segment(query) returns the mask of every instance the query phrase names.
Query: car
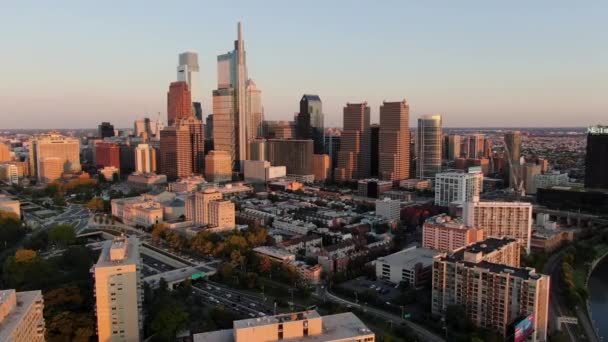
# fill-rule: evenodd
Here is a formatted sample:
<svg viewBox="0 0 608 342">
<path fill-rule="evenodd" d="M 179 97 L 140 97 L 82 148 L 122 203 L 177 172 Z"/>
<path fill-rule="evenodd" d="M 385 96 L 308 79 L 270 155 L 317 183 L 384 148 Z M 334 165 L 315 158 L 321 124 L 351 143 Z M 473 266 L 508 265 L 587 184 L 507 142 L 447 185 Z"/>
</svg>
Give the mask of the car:
<svg viewBox="0 0 608 342">
<path fill-rule="evenodd" d="M 377 286 L 375 284 L 371 284 L 369 287 L 371 289 L 373 289 Z"/>
<path fill-rule="evenodd" d="M 388 301 L 386 301 L 385 303 L 386 305 L 390 305 L 392 304 Z"/>
<path fill-rule="evenodd" d="M 251 317 L 255 317 L 255 314 L 251 313 L 249 313 L 250 318 Z"/>
<path fill-rule="evenodd" d="M 258 312 L 258 315 L 263 317 L 267 315 L 266 314 L 262 312 Z"/>
<path fill-rule="evenodd" d="M 257 305 L 254 303 L 250 303 L 249 306 L 254 307 Z"/>
</svg>

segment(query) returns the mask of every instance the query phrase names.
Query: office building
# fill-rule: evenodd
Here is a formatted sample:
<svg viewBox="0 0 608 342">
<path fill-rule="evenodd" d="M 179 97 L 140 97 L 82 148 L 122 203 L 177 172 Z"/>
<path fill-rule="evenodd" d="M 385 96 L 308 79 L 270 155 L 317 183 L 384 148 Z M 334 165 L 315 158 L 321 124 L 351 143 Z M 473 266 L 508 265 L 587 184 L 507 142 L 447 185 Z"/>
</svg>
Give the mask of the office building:
<svg viewBox="0 0 608 342">
<path fill-rule="evenodd" d="M 509 254 L 508 250 L 513 247 L 506 247 L 500 239 L 495 243 L 479 243 L 468 248 L 463 248 L 450 255 L 443 254 L 434 258 L 432 284 L 432 313 L 436 315 L 445 315 L 448 307 L 454 305 L 464 306 L 467 317 L 475 326 L 499 332 L 505 338 L 514 334 L 512 327 L 526 318 L 532 317 L 533 331 L 530 341 L 547 341 L 547 330 L 550 280 L 549 276 L 536 273 L 534 269 L 509 266 L 491 261 L 492 257 L 497 257 L 492 249 L 505 248 L 505 254 Z"/>
<path fill-rule="evenodd" d="M 433 259 L 439 252 L 431 249 L 412 246 L 393 254 L 378 258 L 375 263 L 377 278 L 388 281 L 394 284 L 399 284 L 403 282 L 414 288 L 419 288 L 431 282 Z"/>
<path fill-rule="evenodd" d="M 461 156 L 461 136 L 456 134 L 450 134 L 445 136 L 444 153 L 444 159 L 449 160 L 453 160 Z"/>
<path fill-rule="evenodd" d="M 517 239 L 521 247 L 528 253 L 530 252 L 530 242 L 532 227 L 532 204 L 520 202 L 482 202 L 475 201 L 465 203 L 463 207 L 463 217 L 465 225 L 476 227 L 483 227 L 485 232 L 485 237 L 507 237 Z"/>
<path fill-rule="evenodd" d="M 569 177 L 567 173 L 561 173 L 558 171 L 551 172 L 542 174 L 538 174 L 533 177 L 533 192 L 530 193 L 536 194 L 538 188 L 549 188 L 555 186 L 568 186 L 570 183 Z"/>
<path fill-rule="evenodd" d="M 31 175 L 37 178 L 39 181 L 43 181 L 39 171 L 40 165 L 45 159 L 52 158 L 57 158 L 57 160 L 54 159 L 54 165 L 58 162 L 61 166 L 61 171 L 59 175 L 64 172 L 76 172 L 81 170 L 80 157 L 80 143 L 78 139 L 63 136 L 57 132 L 51 132 L 49 133 L 36 136 L 30 142 L 30 151 L 29 158 Z M 50 161 L 46 166 L 50 166 Z M 47 172 L 47 176 L 51 174 Z"/>
<path fill-rule="evenodd" d="M 111 123 L 107 122 L 102 122 L 98 127 L 98 136 L 102 139 L 115 136 L 115 131 L 114 127 Z"/>
<path fill-rule="evenodd" d="M 521 173 L 523 182 L 524 189 L 526 194 L 536 194 L 536 189 L 534 184 L 534 180 L 537 176 L 541 175 L 542 166 L 535 163 L 526 163 L 520 166 L 522 169 Z"/>
<path fill-rule="evenodd" d="M 229 200 L 225 200 L 217 199 L 209 202 L 208 209 L 209 222 L 208 222 L 211 227 L 222 228 L 232 228 L 236 227 L 235 218 L 235 206 L 233 202 Z"/>
<path fill-rule="evenodd" d="M 223 196 L 217 189 L 213 188 L 207 188 L 202 190 L 195 193 L 194 204 L 194 217 L 193 219 L 196 224 L 202 225 L 206 225 L 210 223 L 209 218 L 209 205 L 212 201 L 217 200 L 221 200 Z"/>
<path fill-rule="evenodd" d="M 331 165 L 330 170 L 330 176 L 333 181 L 334 179 L 334 171 L 338 164 L 338 153 L 340 149 L 341 141 L 341 131 L 335 130 L 330 130 L 325 134 L 324 153 L 330 156 Z"/>
<path fill-rule="evenodd" d="M 435 181 L 435 205 L 447 207 L 453 202 L 462 203 L 473 200 L 473 198 L 478 197 L 482 190 L 483 182 L 483 174 L 480 172 L 471 172 L 467 173 L 461 172 L 445 172 L 436 174 Z"/>
<path fill-rule="evenodd" d="M 213 131 L 213 114 L 208 114 L 205 120 L 205 128 L 204 135 L 206 140 L 210 140 L 213 141 L 214 134 Z"/>
<path fill-rule="evenodd" d="M 198 54 L 194 52 L 185 52 L 180 54 L 178 58 L 177 77 L 178 81 L 186 82 L 189 92 L 190 90 L 191 104 L 192 108 L 190 114 L 199 120 L 202 120 L 202 114 L 201 95 L 199 73 Z"/>
<path fill-rule="evenodd" d="M 95 145 L 96 153 L 95 152 L 96 159 L 95 163 L 96 167 L 101 168 L 108 166 L 112 166 L 116 168 L 120 168 L 120 150 L 118 144 L 106 142 L 100 142 Z"/>
<path fill-rule="evenodd" d="M 370 170 L 369 150 L 371 134 L 370 129 L 370 109 L 366 102 L 358 104 L 352 104 L 348 103 L 343 110 L 343 130 L 341 136 L 341 145 L 338 154 L 338 164 L 334 172 L 336 181 L 349 181 L 369 177 Z"/>
<path fill-rule="evenodd" d="M 324 181 L 328 180 L 331 174 L 330 170 L 331 166 L 331 160 L 328 154 L 313 154 L 313 173 L 316 181 Z"/>
<path fill-rule="evenodd" d="M 238 36 L 234 44 L 234 50 L 217 57 L 218 79 L 218 88 L 213 91 L 213 137 L 215 150 L 227 151 L 231 158 L 234 169 L 238 169 L 239 161 L 247 159 L 247 150 L 249 141 L 255 137 L 248 137 L 249 130 L 248 125 L 251 121 L 249 117 L 248 106 L 249 102 L 247 98 L 247 78 L 246 56 L 241 23 L 238 23 Z"/>
<path fill-rule="evenodd" d="M 350 312 L 324 316 L 320 316 L 316 311 L 305 311 L 303 312 L 290 313 L 239 320 L 233 322 L 233 329 L 229 329 L 197 334 L 193 335 L 193 342 L 249 342 L 260 341 L 273 342 L 282 340 L 304 342 L 322 341 L 327 342 L 345 342 L 349 341 L 366 342 L 375 342 L 375 334 L 365 326 L 362 321 Z"/>
<path fill-rule="evenodd" d="M 478 159 L 479 158 L 485 157 L 485 136 L 482 134 L 471 134 L 462 136 L 461 141 L 461 156 L 464 158 Z"/>
<path fill-rule="evenodd" d="M 131 187 L 140 190 L 149 190 L 153 188 L 163 188 L 167 186 L 167 179 L 166 175 L 151 173 L 135 173 L 128 175 L 127 184 Z"/>
<path fill-rule="evenodd" d="M 252 140 L 249 144 L 249 149 L 250 153 L 249 160 L 263 161 L 267 159 L 266 156 L 266 140 L 264 139 L 254 139 L 256 140 Z"/>
<path fill-rule="evenodd" d="M 267 157 L 273 166 L 286 166 L 288 176 L 289 175 L 313 175 L 313 154 L 314 144 L 312 140 L 295 140 L 271 139 L 267 141 Z"/>
<path fill-rule="evenodd" d="M 376 215 L 384 218 L 391 221 L 400 221 L 400 207 L 401 201 L 397 200 L 393 200 L 387 197 L 386 197 L 382 199 L 377 199 L 375 202 L 375 211 Z"/>
<path fill-rule="evenodd" d="M 139 144 L 135 150 L 135 172 L 140 173 L 155 173 L 157 164 L 156 150 L 147 144 Z"/>
<path fill-rule="evenodd" d="M 204 150 L 204 139 L 202 122 L 198 119 L 192 116 L 190 117 L 176 120 L 175 125 L 178 127 L 188 131 L 189 144 L 188 145 L 188 157 L 192 166 L 192 173 L 203 173 L 204 157 L 205 157 Z"/>
<path fill-rule="evenodd" d="M 482 241 L 485 237 L 483 228 L 479 227 L 467 227 L 461 219 L 457 218 L 453 218 L 445 214 L 434 216 L 426 219 L 423 225 L 422 238 L 423 247 L 449 253 L 478 241 Z"/>
<path fill-rule="evenodd" d="M 18 167 L 14 164 L 10 164 L 6 163 L 8 164 L 0 164 L 0 181 L 2 181 L 9 185 L 14 184 L 18 184 L 19 180 L 19 172 Z"/>
<path fill-rule="evenodd" d="M 405 100 L 398 102 L 383 102 L 380 108 L 379 152 L 379 178 L 383 180 L 396 181 L 410 178 L 410 142 L 409 119 L 409 106 Z"/>
<path fill-rule="evenodd" d="M 265 183 L 272 180 L 279 178 L 285 177 L 287 175 L 286 166 L 271 166 L 271 163 L 267 161 L 249 160 L 244 161 L 244 181 L 252 183 Z"/>
<path fill-rule="evenodd" d="M 191 95 L 188 84 L 184 81 L 171 82 L 167 96 L 167 104 L 168 126 L 173 126 L 177 119 L 192 117 L 192 108 Z"/>
<path fill-rule="evenodd" d="M 516 184 L 513 183 L 513 167 L 519 166 L 519 162 L 521 155 L 521 149 L 522 139 L 521 132 L 517 131 L 507 132 L 504 136 L 504 157 L 505 161 L 503 171 L 505 177 L 508 177 L 510 186 L 515 188 Z"/>
<path fill-rule="evenodd" d="M 585 164 L 585 187 L 590 188 L 608 189 L 608 126 L 593 126 L 588 129 L 587 138 L 587 142 Z"/>
<path fill-rule="evenodd" d="M 190 132 L 187 126 L 169 126 L 160 131 L 160 173 L 165 174 L 170 181 L 178 178 L 190 176 L 193 172 L 191 147 Z"/>
<path fill-rule="evenodd" d="M 0 162 L 4 162 L 12 160 L 11 159 L 10 149 L 8 145 L 3 143 L 0 143 Z"/>
<path fill-rule="evenodd" d="M 126 174 L 131 173 L 135 171 L 135 152 L 136 146 L 129 141 L 125 141 L 127 142 L 119 144 L 120 168 L 121 173 Z M 154 141 L 150 141 L 151 144 Z"/>
<path fill-rule="evenodd" d="M 264 119 L 264 115 L 261 96 L 261 91 L 253 80 L 248 79 L 246 84 L 247 100 L 247 110 L 249 122 L 247 124 L 247 136 L 248 142 L 263 136 L 263 130 L 262 123 Z M 247 159 L 252 159 L 250 155 Z"/>
<path fill-rule="evenodd" d="M 358 188 L 357 192 L 359 196 L 373 198 L 381 198 L 383 193 L 391 190 L 393 186 L 392 181 L 384 181 L 376 179 L 365 179 L 357 181 Z"/>
<path fill-rule="evenodd" d="M 38 167 L 38 180 L 43 183 L 50 183 L 60 179 L 64 172 L 64 166 L 65 162 L 62 158 L 54 157 L 50 157 L 39 160 Z"/>
<path fill-rule="evenodd" d="M 379 136 L 380 126 L 377 124 L 371 124 L 370 127 L 370 147 L 369 151 L 370 161 L 370 177 L 378 177 L 379 159 Z"/>
<path fill-rule="evenodd" d="M 297 139 L 307 140 L 310 139 L 314 141 L 314 154 L 322 154 L 324 150 L 324 115 L 322 109 L 322 101 L 318 95 L 308 95 L 304 94 L 300 101 L 300 110 L 296 118 L 296 135 Z"/>
<path fill-rule="evenodd" d="M 40 290 L 33 291 L 17 292 L 13 289 L 0 290 L 0 341 L 15 342 L 45 342 L 45 323 L 43 315 L 44 301 Z"/>
<path fill-rule="evenodd" d="M 112 241 L 107 241 L 102 248 L 98 261 L 93 267 L 95 286 L 97 325 L 97 334 L 100 341 L 139 341 L 142 337 L 143 320 L 142 309 L 143 295 L 141 279 L 141 265 L 139 240 L 135 237 L 117 237 Z"/>
<path fill-rule="evenodd" d="M 227 151 L 223 151 L 213 150 L 208 153 L 205 157 L 205 177 L 208 181 L 213 182 L 224 182 L 232 180 L 232 159 Z"/>
<path fill-rule="evenodd" d="M 434 180 L 435 174 L 441 171 L 442 155 L 442 120 L 440 115 L 426 115 L 418 119 L 418 129 L 416 139 L 417 152 L 416 175 L 417 179 L 427 179 Z"/>
<path fill-rule="evenodd" d="M 134 135 L 137 137 L 147 137 L 148 139 L 154 136 L 153 129 L 151 122 L 149 118 L 144 118 L 142 119 L 138 119 L 134 121 Z"/>
</svg>

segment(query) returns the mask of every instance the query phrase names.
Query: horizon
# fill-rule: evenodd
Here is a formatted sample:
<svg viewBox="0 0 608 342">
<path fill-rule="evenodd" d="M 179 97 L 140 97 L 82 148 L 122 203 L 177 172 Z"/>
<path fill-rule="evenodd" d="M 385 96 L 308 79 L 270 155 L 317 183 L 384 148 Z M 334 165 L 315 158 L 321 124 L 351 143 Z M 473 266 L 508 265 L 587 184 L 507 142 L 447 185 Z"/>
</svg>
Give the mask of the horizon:
<svg viewBox="0 0 608 342">
<path fill-rule="evenodd" d="M 520 8 L 477 2 L 455 5 L 386 3 L 378 4 L 325 3 L 289 4 L 273 2 L 260 7 L 245 2 L 233 9 L 217 4 L 186 3 L 178 9 L 168 4 L 141 5 L 136 2 L 121 5 L 118 13 L 114 4 L 93 5 L 64 2 L 49 11 L 27 2 L 16 3 L 0 15 L 2 32 L 11 32 L 11 39 L 2 39 L 7 51 L 0 66 L 4 81 L 0 93 L 0 112 L 3 129 L 62 127 L 66 129 L 87 129 L 107 120 L 117 127 L 130 127 L 135 119 L 147 116 L 155 120 L 159 111 L 166 124 L 166 94 L 170 82 L 175 80 L 178 54 L 188 50 L 199 54 L 201 92 L 204 117 L 211 113 L 211 90 L 217 87 L 216 57 L 232 49 L 238 21 L 242 21 L 249 74 L 261 90 L 266 120 L 291 120 L 303 93 L 318 94 L 323 102 L 326 127 L 341 127 L 342 107 L 348 102 L 368 101 L 373 122 L 378 122 L 378 109 L 382 100 L 398 101 L 405 98 L 410 106 L 410 127 L 415 127 L 417 118 L 426 114 L 441 114 L 445 128 L 520 127 L 543 128 L 545 123 L 554 128 L 584 127 L 605 122 L 607 112 L 604 97 L 608 90 L 606 60 L 608 49 L 598 44 L 608 25 L 602 18 L 608 11 L 608 4 L 573 4 L 566 2 L 539 2 Z M 311 8 L 315 9 L 315 25 L 309 25 Z M 263 10 L 272 5 L 273 16 Z M 557 119 L 564 126 L 554 126 Z"/>
</svg>

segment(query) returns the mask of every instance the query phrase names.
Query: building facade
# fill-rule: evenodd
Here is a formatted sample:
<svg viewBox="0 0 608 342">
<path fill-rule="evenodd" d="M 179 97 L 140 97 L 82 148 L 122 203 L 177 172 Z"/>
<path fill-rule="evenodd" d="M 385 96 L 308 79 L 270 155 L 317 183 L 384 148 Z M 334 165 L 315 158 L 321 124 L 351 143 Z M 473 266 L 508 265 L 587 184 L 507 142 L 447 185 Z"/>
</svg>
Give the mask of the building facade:
<svg viewBox="0 0 608 342">
<path fill-rule="evenodd" d="M 379 152 L 379 178 L 383 180 L 398 181 L 410 178 L 410 142 L 409 119 L 409 106 L 405 100 L 398 102 L 383 102 L 380 108 Z"/>
<path fill-rule="evenodd" d="M 211 227 L 224 228 L 233 228 L 236 226 L 235 219 L 235 206 L 233 202 L 229 200 L 222 200 L 218 199 L 209 202 L 208 210 L 209 212 L 209 223 Z"/>
<path fill-rule="evenodd" d="M 585 166 L 585 187 L 590 188 L 608 189 L 608 126 L 596 126 L 588 128 Z"/>
<path fill-rule="evenodd" d="M 313 156 L 314 144 L 312 140 L 298 140 L 276 139 L 271 139 L 267 141 L 267 157 L 273 166 L 286 166 L 287 174 L 292 175 L 313 175 Z"/>
<path fill-rule="evenodd" d="M 33 291 L 17 292 L 12 288 L 7 290 L 0 290 L 0 341 L 15 342 L 45 342 L 45 323 L 43 315 L 44 302 L 41 290 Z"/>
<path fill-rule="evenodd" d="M 191 101 L 191 114 L 199 120 L 202 120 L 202 111 L 201 96 L 199 73 L 198 54 L 194 52 L 186 52 L 179 54 L 178 59 L 177 76 L 177 80 L 186 83 L 190 92 Z"/>
<path fill-rule="evenodd" d="M 160 172 L 165 175 L 171 180 L 192 175 L 193 171 L 190 135 L 189 127 L 183 126 L 175 127 L 174 125 L 163 129 L 160 133 L 160 162 L 161 160 Z"/>
<path fill-rule="evenodd" d="M 433 180 L 436 174 L 441 171 L 442 159 L 442 120 L 440 115 L 426 115 L 418 119 L 418 128 L 416 138 L 417 153 L 416 176 L 419 179 L 428 179 Z"/>
<path fill-rule="evenodd" d="M 39 181 L 43 181 L 39 173 L 40 164 L 47 158 L 58 158 L 61 165 L 62 172 L 81 171 L 80 156 L 80 143 L 78 139 L 63 136 L 57 132 L 49 132 L 51 133 L 35 136 L 30 142 L 30 152 L 29 156 L 30 166 L 30 171 L 31 175 L 37 177 Z"/>
<path fill-rule="evenodd" d="M 107 166 L 111 166 L 116 168 L 120 168 L 120 149 L 118 144 L 107 142 L 100 142 L 95 145 L 96 153 L 95 152 L 96 160 L 95 164 L 98 168 L 102 168 Z"/>
<path fill-rule="evenodd" d="M 456 218 L 452 218 L 444 214 L 434 216 L 426 219 L 423 225 L 422 239 L 423 247 L 449 253 L 473 243 L 483 240 L 485 236 L 483 228 L 477 227 L 467 227 L 462 220 Z"/>
<path fill-rule="evenodd" d="M 381 200 L 379 199 L 375 201 L 375 209 L 376 215 L 392 221 L 400 221 L 400 205 L 401 201 L 397 200 L 393 200 L 389 198 L 384 198 Z"/>
<path fill-rule="evenodd" d="M 478 196 L 482 190 L 483 182 L 483 174 L 480 172 L 472 172 L 468 173 L 460 172 L 446 172 L 436 174 L 435 181 L 435 205 L 447 207 L 453 202 L 463 203 L 469 201 L 471 201 Z"/>
<path fill-rule="evenodd" d="M 224 182 L 232 180 L 232 160 L 228 152 L 219 150 L 213 150 L 208 153 L 205 157 L 205 177 L 208 181 L 213 182 Z"/>
<path fill-rule="evenodd" d="M 191 94 L 186 81 L 177 81 L 171 83 L 167 95 L 167 105 L 168 125 L 172 126 L 178 119 L 192 117 L 192 107 Z"/>
<path fill-rule="evenodd" d="M 348 103 L 343 110 L 343 130 L 341 136 L 341 145 L 338 154 L 338 163 L 334 173 L 336 181 L 346 181 L 360 179 L 369 177 L 370 171 L 370 163 L 369 154 L 371 133 L 370 128 L 370 109 L 366 102 L 365 103 L 353 104 Z"/>
<path fill-rule="evenodd" d="M 300 101 L 300 109 L 296 119 L 296 135 L 297 139 L 306 140 L 313 140 L 314 144 L 314 154 L 322 154 L 324 150 L 324 115 L 322 109 L 322 101 L 318 95 L 310 95 L 304 94 Z"/>
<path fill-rule="evenodd" d="M 157 165 L 156 150 L 147 144 L 139 144 L 135 150 L 135 172 L 140 173 L 155 173 L 157 170 Z"/>
</svg>

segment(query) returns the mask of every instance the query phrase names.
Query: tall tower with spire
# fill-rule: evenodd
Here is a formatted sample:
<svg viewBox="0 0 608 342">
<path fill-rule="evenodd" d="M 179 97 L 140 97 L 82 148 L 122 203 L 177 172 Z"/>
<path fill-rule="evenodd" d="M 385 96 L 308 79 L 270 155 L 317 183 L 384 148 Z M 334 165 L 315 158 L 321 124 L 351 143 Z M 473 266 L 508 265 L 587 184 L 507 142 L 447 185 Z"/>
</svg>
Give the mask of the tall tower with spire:
<svg viewBox="0 0 608 342">
<path fill-rule="evenodd" d="M 245 48 L 241 23 L 239 21 L 237 39 L 234 43 L 234 50 L 218 56 L 218 87 L 213 92 L 213 130 L 214 149 L 228 151 L 232 159 L 234 169 L 238 169 L 243 160 L 247 159 L 248 142 L 256 137 L 251 135 L 252 129 L 248 126 L 252 123 L 247 89 L 248 79 Z"/>
</svg>

